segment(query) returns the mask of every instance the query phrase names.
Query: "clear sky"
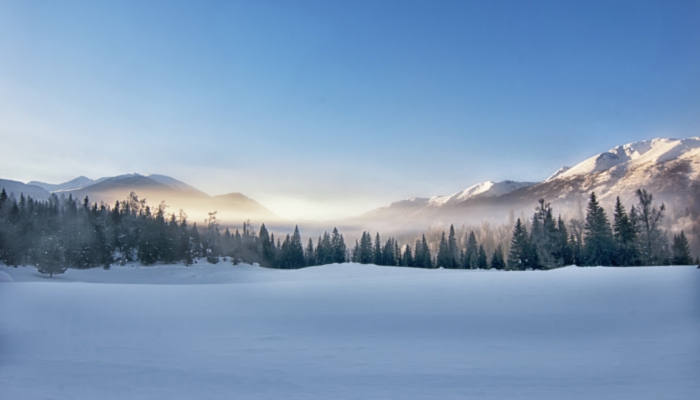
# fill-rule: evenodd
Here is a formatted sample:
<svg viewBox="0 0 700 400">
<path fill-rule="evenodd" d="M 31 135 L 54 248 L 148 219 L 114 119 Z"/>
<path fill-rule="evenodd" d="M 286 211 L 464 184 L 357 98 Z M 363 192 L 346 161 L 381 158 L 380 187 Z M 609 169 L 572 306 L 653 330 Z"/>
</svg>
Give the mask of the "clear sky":
<svg viewBox="0 0 700 400">
<path fill-rule="evenodd" d="M 95 178 L 133 172 L 167 174 L 213 194 L 242 191 L 284 217 L 322 219 L 354 215 L 405 197 L 448 194 L 485 180 L 543 180 L 555 170 L 620 144 L 662 136 L 681 137 L 700 136 L 700 1 L 378 1 L 163 1 L 0 1 L 0 178 L 25 181 L 40 180 L 56 183 L 82 175 Z"/>
</svg>

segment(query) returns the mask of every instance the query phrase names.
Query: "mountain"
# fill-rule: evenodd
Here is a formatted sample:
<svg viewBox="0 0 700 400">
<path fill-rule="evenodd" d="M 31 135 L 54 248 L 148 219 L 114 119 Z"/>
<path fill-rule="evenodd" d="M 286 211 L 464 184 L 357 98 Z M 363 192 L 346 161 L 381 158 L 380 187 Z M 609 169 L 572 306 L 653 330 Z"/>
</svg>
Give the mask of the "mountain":
<svg viewBox="0 0 700 400">
<path fill-rule="evenodd" d="M 256 222 L 283 222 L 284 220 L 254 200 L 240 193 L 232 193 L 215 196 L 211 196 L 183 182 L 168 176 L 155 174 L 147 175 L 134 173 L 110 177 L 104 177 L 94 180 L 82 176 L 62 184 L 51 184 L 33 181 L 34 185 L 26 185 L 21 182 L 0 180 L 0 186 L 7 187 L 7 191 L 15 193 L 16 198 L 21 193 L 40 199 L 47 199 L 51 192 L 80 199 L 89 198 L 91 202 L 103 202 L 111 205 L 118 201 L 124 200 L 134 191 L 140 199 L 145 199 L 152 208 L 163 202 L 168 206 L 167 213 L 179 214 L 179 210 L 184 210 L 191 222 L 201 222 L 208 217 L 210 212 L 216 211 L 218 219 L 226 224 L 233 223 L 237 224 L 249 219 Z"/>
<path fill-rule="evenodd" d="M 74 179 L 60 184 L 52 184 L 36 181 L 32 181 L 28 182 L 28 185 L 33 185 L 41 187 L 47 191 L 52 192 L 58 192 L 60 191 L 77 189 L 88 186 L 96 182 L 84 176 L 79 177 Z"/>
<path fill-rule="evenodd" d="M 21 194 L 40 200 L 45 200 L 49 198 L 50 192 L 40 186 L 31 184 L 27 184 L 17 181 L 0 179 L 0 192 L 3 188 L 8 195 L 14 195 L 18 200 Z"/>
<path fill-rule="evenodd" d="M 581 217 L 590 193 L 596 192 L 603 205 L 611 209 L 617 195 L 628 205 L 636 203 L 635 192 L 642 187 L 654 194 L 655 199 L 677 209 L 683 209 L 688 199 L 700 189 L 700 136 L 686 139 L 661 138 L 622 145 L 593 156 L 571 167 L 562 167 L 543 182 L 538 183 L 505 181 L 496 183 L 490 181 L 478 184 L 449 196 L 436 196 L 429 198 L 411 198 L 392 203 L 388 206 L 373 210 L 354 219 L 358 223 L 370 224 L 368 226 L 391 226 L 398 228 L 423 227 L 434 223 L 472 224 L 487 220 L 502 222 L 511 212 L 528 216 L 533 212 L 538 200 L 542 198 L 552 203 L 556 213 Z"/>
</svg>

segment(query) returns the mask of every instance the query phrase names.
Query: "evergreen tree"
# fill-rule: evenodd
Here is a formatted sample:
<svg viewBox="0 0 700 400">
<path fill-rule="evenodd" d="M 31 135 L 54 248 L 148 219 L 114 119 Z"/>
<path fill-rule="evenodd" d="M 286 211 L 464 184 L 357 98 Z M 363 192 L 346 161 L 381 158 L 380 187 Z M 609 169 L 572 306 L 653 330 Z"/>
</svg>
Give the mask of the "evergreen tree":
<svg viewBox="0 0 700 400">
<path fill-rule="evenodd" d="M 371 235 L 367 232 L 363 232 L 360 243 L 360 251 L 359 262 L 362 264 L 369 264 L 373 262 L 373 249 Z"/>
<path fill-rule="evenodd" d="M 401 265 L 404 266 L 409 267 L 413 267 L 415 266 L 411 249 L 410 245 L 406 245 L 404 251 L 401 261 L 402 261 Z"/>
<path fill-rule="evenodd" d="M 258 236 L 261 246 L 261 251 L 262 259 L 261 266 L 266 267 L 270 267 L 275 264 L 274 249 L 274 239 L 271 238 L 267 229 L 264 223 L 260 226 L 260 231 Z"/>
<path fill-rule="evenodd" d="M 672 261 L 673 265 L 688 265 L 693 264 L 693 260 L 691 255 L 688 241 L 683 231 L 678 235 L 674 235 L 672 249 L 673 256 Z"/>
<path fill-rule="evenodd" d="M 489 266 L 486 253 L 482 245 L 479 245 L 478 249 L 477 262 L 477 268 L 482 269 L 489 269 Z"/>
<path fill-rule="evenodd" d="M 462 258 L 461 263 L 461 269 L 473 269 L 477 268 L 478 246 L 476 238 L 474 232 L 470 231 L 467 242 L 465 251 Z"/>
<path fill-rule="evenodd" d="M 306 260 L 306 265 L 308 266 L 312 266 L 316 265 L 315 254 L 313 244 L 313 242 L 311 238 L 309 238 L 308 243 L 306 250 L 305 256 Z"/>
<path fill-rule="evenodd" d="M 586 235 L 584 246 L 584 252 L 587 265 L 611 265 L 613 253 L 613 242 L 612 231 L 606 214 L 604 210 L 600 205 L 594 193 L 592 191 L 587 208 L 586 223 L 585 227 Z"/>
<path fill-rule="evenodd" d="M 450 256 L 451 257 L 450 261 L 452 265 L 448 268 L 458 268 L 459 253 L 459 249 L 457 243 L 454 227 L 453 225 L 450 225 L 448 240 L 448 244 Z"/>
<path fill-rule="evenodd" d="M 532 219 L 532 225 L 530 239 L 532 250 L 535 254 L 532 255 L 532 267 L 550 269 L 562 266 L 564 264 L 561 252 L 559 236 L 556 223 L 553 218 L 551 205 L 543 199 L 539 199 L 539 204 Z M 533 262 L 537 259 L 537 263 Z"/>
<path fill-rule="evenodd" d="M 445 234 L 443 231 L 439 245 L 438 250 L 436 267 L 449 268 L 453 268 L 454 261 L 449 244 L 445 236 Z"/>
<path fill-rule="evenodd" d="M 524 270 L 531 267 L 532 262 L 531 258 L 532 254 L 530 247 L 528 233 L 520 218 L 518 218 L 515 225 L 511 241 L 511 246 L 507 262 L 507 269 L 512 270 Z"/>
<path fill-rule="evenodd" d="M 421 268 L 433 268 L 433 266 L 430 251 L 426 240 L 425 235 L 422 235 L 422 239 L 416 242 L 416 246 L 414 260 L 414 266 Z"/>
<path fill-rule="evenodd" d="M 566 226 L 560 215 L 557 220 L 557 240 L 555 257 L 561 260 L 563 265 L 572 265 L 574 262 L 574 257 L 573 250 L 570 244 L 569 239 L 569 235 Z"/>
<path fill-rule="evenodd" d="M 337 228 L 334 228 L 332 234 L 331 240 L 332 254 L 332 263 L 346 263 L 346 258 L 347 248 L 344 240 L 343 235 L 338 232 Z"/>
<path fill-rule="evenodd" d="M 615 248 L 614 250 L 613 265 L 626 266 L 638 265 L 637 231 L 629 217 L 619 197 L 617 197 L 616 202 L 613 219 L 613 235 Z"/>
<path fill-rule="evenodd" d="M 382 254 L 382 247 L 379 233 L 377 232 L 376 234 L 374 251 L 373 254 L 373 260 L 372 262 L 376 265 L 383 265 Z"/>
<path fill-rule="evenodd" d="M 491 259 L 491 265 L 490 265 L 492 269 L 501 270 L 505 269 L 505 263 L 503 251 L 501 245 L 499 244 L 494 251 L 494 252 Z"/>
<path fill-rule="evenodd" d="M 294 232 L 291 238 L 289 251 L 288 264 L 289 268 L 297 269 L 305 266 L 304 253 L 303 246 L 299 231 L 298 226 L 295 226 Z"/>
<path fill-rule="evenodd" d="M 397 258 L 394 252 L 395 247 L 393 238 L 389 238 L 383 248 L 382 253 L 382 257 L 383 265 L 389 266 L 393 266 L 397 265 L 396 262 Z"/>
</svg>

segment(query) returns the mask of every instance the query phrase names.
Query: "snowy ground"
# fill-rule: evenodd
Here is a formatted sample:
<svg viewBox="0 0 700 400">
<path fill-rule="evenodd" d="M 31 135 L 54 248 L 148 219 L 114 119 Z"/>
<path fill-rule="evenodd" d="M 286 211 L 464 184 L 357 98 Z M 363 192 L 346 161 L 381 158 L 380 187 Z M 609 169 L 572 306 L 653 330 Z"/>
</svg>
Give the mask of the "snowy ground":
<svg viewBox="0 0 700 400">
<path fill-rule="evenodd" d="M 217 265 L 136 267 L 68 271 L 65 275 L 49 279 L 38 275 L 34 268 L 0 268 L 16 282 L 0 283 L 0 398 L 5 399 L 579 399 L 696 399 L 700 390 L 700 270 L 690 267 L 600 268 L 570 267 L 548 272 L 519 272 L 423 270 L 355 265 L 334 265 L 294 271 L 280 271 L 226 264 Z"/>
</svg>

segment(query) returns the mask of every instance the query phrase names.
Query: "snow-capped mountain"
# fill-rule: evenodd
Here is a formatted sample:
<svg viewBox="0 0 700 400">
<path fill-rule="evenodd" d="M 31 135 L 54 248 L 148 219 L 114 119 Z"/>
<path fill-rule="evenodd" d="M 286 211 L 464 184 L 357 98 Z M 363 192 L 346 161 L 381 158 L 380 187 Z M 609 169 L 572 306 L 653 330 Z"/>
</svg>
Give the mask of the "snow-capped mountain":
<svg viewBox="0 0 700 400">
<path fill-rule="evenodd" d="M 654 163 L 661 163 L 674 160 L 691 158 L 698 155 L 698 149 L 700 149 L 700 137 L 694 137 L 680 140 L 674 139 L 660 138 L 617 146 L 603 153 L 594 156 L 548 179 L 561 178 L 568 178 L 579 175 L 585 175 L 610 170 L 614 168 L 632 169 L 645 164 Z"/>
<path fill-rule="evenodd" d="M 496 197 L 512 192 L 516 190 L 536 184 L 536 182 L 518 182 L 507 180 L 506 181 L 498 182 L 489 181 L 476 184 L 464 190 L 448 196 L 436 196 L 429 199 L 428 204 L 438 207 L 453 205 L 477 197 L 483 198 Z"/>
<path fill-rule="evenodd" d="M 557 213 L 578 215 L 591 192 L 596 192 L 603 205 L 610 208 L 618 195 L 628 205 L 636 201 L 635 194 L 637 189 L 644 188 L 654 194 L 656 200 L 677 208 L 682 206 L 696 190 L 700 195 L 700 136 L 686 139 L 660 138 L 621 145 L 591 157 L 571 167 L 562 167 L 543 182 L 537 183 L 504 181 L 496 183 L 484 182 L 448 196 L 436 196 L 429 198 L 412 198 L 392 203 L 358 217 L 360 221 L 379 224 L 390 222 L 396 226 L 407 223 L 425 226 L 436 222 L 463 223 L 478 223 L 486 219 L 503 221 L 512 211 L 516 214 L 530 215 L 540 198 L 551 202 Z"/>
</svg>

